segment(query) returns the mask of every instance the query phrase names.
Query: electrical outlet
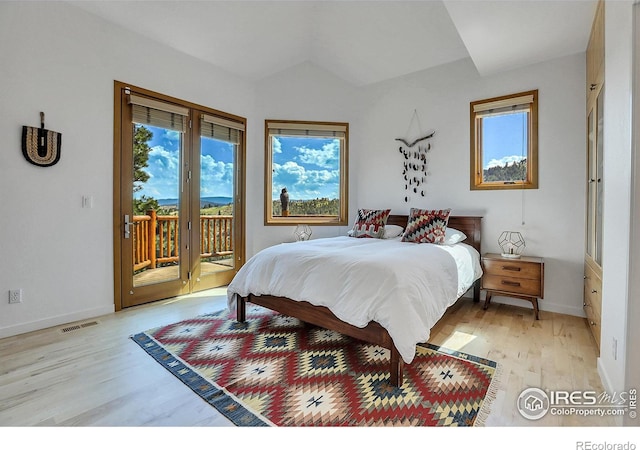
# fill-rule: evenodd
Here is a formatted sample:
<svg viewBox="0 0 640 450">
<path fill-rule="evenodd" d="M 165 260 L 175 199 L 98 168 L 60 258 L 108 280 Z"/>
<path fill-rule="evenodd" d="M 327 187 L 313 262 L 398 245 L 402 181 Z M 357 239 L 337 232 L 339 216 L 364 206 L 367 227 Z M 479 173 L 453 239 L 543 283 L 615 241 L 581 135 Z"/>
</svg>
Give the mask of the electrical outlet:
<svg viewBox="0 0 640 450">
<path fill-rule="evenodd" d="M 22 301 L 22 289 L 18 289 L 16 290 L 9 290 L 9 302 L 10 304 L 21 303 Z"/>
<path fill-rule="evenodd" d="M 614 336 L 612 339 L 612 355 L 614 360 L 617 360 L 617 340 Z"/>
</svg>

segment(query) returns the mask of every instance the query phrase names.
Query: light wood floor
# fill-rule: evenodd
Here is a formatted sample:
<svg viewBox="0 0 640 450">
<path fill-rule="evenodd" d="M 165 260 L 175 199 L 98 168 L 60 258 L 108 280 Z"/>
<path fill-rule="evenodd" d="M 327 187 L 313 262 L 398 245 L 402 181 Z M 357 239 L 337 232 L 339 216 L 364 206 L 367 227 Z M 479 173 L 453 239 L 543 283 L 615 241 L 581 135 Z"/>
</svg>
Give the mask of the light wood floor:
<svg viewBox="0 0 640 450">
<path fill-rule="evenodd" d="M 226 290 L 222 288 L 190 296 L 158 302 L 95 318 L 98 324 L 63 333 L 58 327 L 0 340 L 0 426 L 230 426 L 229 422 L 151 358 L 128 337 L 134 333 L 226 307 Z M 494 360 L 502 365 L 504 383 L 493 406 L 486 426 L 584 426 L 615 425 L 610 418 L 557 417 L 548 415 L 540 421 L 532 422 L 521 417 L 515 407 L 516 399 L 522 390 L 531 386 L 546 389 L 588 390 L 603 391 L 596 369 L 595 346 L 583 319 L 541 311 L 540 321 L 535 321 L 531 309 L 497 304 L 484 311 L 481 305 L 464 298 L 452 307 L 432 331 L 430 342 Z"/>
</svg>

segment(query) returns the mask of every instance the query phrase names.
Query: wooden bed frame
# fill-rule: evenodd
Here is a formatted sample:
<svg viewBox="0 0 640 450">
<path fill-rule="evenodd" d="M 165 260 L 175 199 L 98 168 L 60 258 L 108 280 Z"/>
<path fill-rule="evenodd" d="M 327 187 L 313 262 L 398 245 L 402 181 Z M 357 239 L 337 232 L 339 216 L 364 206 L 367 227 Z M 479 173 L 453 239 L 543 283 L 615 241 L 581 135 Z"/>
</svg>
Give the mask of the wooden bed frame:
<svg viewBox="0 0 640 450">
<path fill-rule="evenodd" d="M 375 344 L 390 350 L 390 383 L 395 386 L 401 386 L 403 381 L 403 361 L 386 329 L 373 320 L 365 328 L 358 328 L 339 319 L 326 307 L 313 305 L 305 301 L 296 301 L 288 298 L 265 295 L 257 296 L 249 293 L 248 297 L 238 297 L 237 304 L 237 320 L 243 323 L 246 319 L 246 302 L 253 303 L 305 322 L 341 333 L 356 339 Z M 481 225 L 481 217 L 475 216 L 450 216 L 448 226 L 459 230 L 466 234 L 467 238 L 464 242 L 472 246 L 480 253 Z M 391 215 L 386 223 L 406 227 L 408 217 L 404 215 Z M 473 284 L 473 301 L 478 303 L 480 295 L 480 279 Z"/>
</svg>

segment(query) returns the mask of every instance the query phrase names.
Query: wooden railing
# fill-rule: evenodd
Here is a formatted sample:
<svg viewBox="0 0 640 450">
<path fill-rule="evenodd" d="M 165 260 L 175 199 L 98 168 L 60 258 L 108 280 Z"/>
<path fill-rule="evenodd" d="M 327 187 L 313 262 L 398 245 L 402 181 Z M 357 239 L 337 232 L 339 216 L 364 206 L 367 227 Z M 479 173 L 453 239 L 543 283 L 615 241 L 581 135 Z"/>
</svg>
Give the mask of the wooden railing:
<svg viewBox="0 0 640 450">
<path fill-rule="evenodd" d="M 138 271 L 145 268 L 153 269 L 168 263 L 179 261 L 180 235 L 179 216 L 173 215 L 157 215 L 155 211 L 148 211 L 146 215 L 134 215 L 133 241 L 134 249 L 133 255 L 134 271 Z M 232 245 L 233 215 L 212 215 L 208 216 L 200 216 L 200 258 L 207 258 L 231 255 L 233 251 Z"/>
</svg>

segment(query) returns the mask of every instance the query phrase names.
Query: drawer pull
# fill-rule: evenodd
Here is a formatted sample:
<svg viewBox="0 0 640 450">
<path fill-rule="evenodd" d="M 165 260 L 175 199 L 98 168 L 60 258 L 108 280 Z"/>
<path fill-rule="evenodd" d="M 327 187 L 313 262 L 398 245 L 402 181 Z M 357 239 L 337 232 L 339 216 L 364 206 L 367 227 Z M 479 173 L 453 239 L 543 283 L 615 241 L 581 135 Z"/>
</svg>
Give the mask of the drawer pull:
<svg viewBox="0 0 640 450">
<path fill-rule="evenodd" d="M 501 280 L 501 284 L 509 286 L 518 287 L 520 287 L 520 283 L 518 282 L 514 282 L 506 280 Z"/>
<path fill-rule="evenodd" d="M 521 271 L 521 268 L 517 266 L 501 266 L 502 270 L 513 271 L 517 271 L 517 272 Z"/>
<path fill-rule="evenodd" d="M 593 327 L 594 326 L 597 324 L 593 321 L 590 321 L 590 323 Z"/>
<path fill-rule="evenodd" d="M 586 302 L 583 302 L 583 307 L 584 307 L 588 306 Z"/>
<path fill-rule="evenodd" d="M 591 293 L 597 293 L 597 290 L 593 289 L 592 289 Z"/>
</svg>

